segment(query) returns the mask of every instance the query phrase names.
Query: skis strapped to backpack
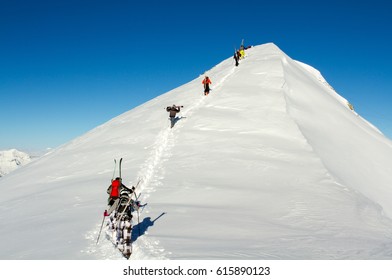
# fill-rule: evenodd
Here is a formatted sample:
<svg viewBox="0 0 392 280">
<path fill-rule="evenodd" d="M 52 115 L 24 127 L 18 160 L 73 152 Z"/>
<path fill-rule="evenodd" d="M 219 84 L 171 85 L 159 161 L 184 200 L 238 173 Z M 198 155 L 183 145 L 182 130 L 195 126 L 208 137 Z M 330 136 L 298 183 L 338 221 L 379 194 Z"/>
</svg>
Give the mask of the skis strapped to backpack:
<svg viewBox="0 0 392 280">
<path fill-rule="evenodd" d="M 122 173 L 121 175 L 122 167 L 121 169 L 122 162 L 122 158 L 120 158 L 119 165 L 119 176 L 122 180 Z"/>
<path fill-rule="evenodd" d="M 130 205 L 132 201 L 132 193 L 129 197 L 129 198 L 126 203 L 125 206 L 121 212 L 122 213 L 118 213 L 118 218 L 120 219 L 124 214 Z M 135 196 L 135 198 L 137 198 L 136 193 L 135 191 L 138 186 L 141 181 L 141 179 L 139 179 L 139 180 L 135 187 L 135 190 L 133 190 L 133 192 Z M 119 203 L 118 206 L 120 205 Z M 136 201 L 135 202 L 136 204 Z M 118 210 L 118 207 L 117 208 Z"/>
<path fill-rule="evenodd" d="M 115 158 L 114 161 L 114 170 L 112 176 L 112 182 L 115 178 L 115 175 L 117 166 L 117 162 Z M 121 170 L 122 158 L 120 158 L 119 163 L 119 176 L 121 179 Z"/>
</svg>

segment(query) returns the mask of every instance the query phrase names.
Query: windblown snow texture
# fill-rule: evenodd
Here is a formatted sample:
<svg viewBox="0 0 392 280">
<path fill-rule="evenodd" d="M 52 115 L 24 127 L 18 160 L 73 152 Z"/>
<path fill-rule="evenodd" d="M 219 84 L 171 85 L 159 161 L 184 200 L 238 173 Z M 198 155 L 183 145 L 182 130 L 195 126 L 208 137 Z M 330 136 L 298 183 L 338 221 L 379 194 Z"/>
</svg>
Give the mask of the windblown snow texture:
<svg viewBox="0 0 392 280">
<path fill-rule="evenodd" d="M 236 68 L 231 56 L 207 72 L 212 81 L 212 91 L 207 97 L 202 94 L 202 76 L 117 117 L 0 180 L 1 195 L 0 200 L 0 259 L 121 259 L 122 255 L 109 240 L 103 239 L 95 245 L 107 199 L 106 190 L 110 183 L 113 159 L 123 157 L 123 183 L 131 185 L 142 179 L 138 191 L 143 206 L 139 223 L 134 218 L 134 230 L 132 259 L 390 259 L 392 255 L 392 183 L 390 175 L 392 170 L 392 142 L 381 134 L 377 129 L 348 108 L 346 100 L 335 92 L 315 69 L 292 59 L 273 44 L 266 44 L 248 49 L 245 57 Z M 171 130 L 166 110 L 161 109 L 173 104 L 185 105 L 175 125 Z"/>
</svg>

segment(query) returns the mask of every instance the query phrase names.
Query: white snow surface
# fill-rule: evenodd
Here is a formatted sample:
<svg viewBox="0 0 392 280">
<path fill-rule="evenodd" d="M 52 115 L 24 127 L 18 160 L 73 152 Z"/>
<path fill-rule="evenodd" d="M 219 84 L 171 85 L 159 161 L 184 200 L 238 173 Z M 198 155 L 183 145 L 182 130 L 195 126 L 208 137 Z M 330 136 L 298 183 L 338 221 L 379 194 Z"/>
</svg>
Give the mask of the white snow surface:
<svg viewBox="0 0 392 280">
<path fill-rule="evenodd" d="M 106 190 L 112 177 L 115 158 L 123 158 L 122 181 L 129 186 L 142 179 L 137 191 L 144 206 L 138 221 L 134 216 L 134 225 L 140 224 L 141 232 L 133 244 L 133 259 L 392 259 L 392 141 L 347 106 L 347 101 L 332 89 L 317 70 L 290 58 L 275 45 L 270 43 L 248 49 L 246 58 L 236 68 L 231 57 L 206 72 L 212 81 L 212 92 L 206 98 L 202 93 L 203 75 L 184 85 L 162 95 L 109 121 L 0 180 L 0 259 L 122 259 L 122 255 L 102 233 L 99 244 L 96 243 L 107 200 Z M 168 113 L 163 109 L 173 104 L 184 106 L 173 129 L 169 128 Z"/>
<path fill-rule="evenodd" d="M 1 177 L 28 163 L 32 160 L 30 156 L 26 153 L 19 151 L 15 149 L 9 149 L 11 150 L 0 151 L 0 177 Z"/>
</svg>

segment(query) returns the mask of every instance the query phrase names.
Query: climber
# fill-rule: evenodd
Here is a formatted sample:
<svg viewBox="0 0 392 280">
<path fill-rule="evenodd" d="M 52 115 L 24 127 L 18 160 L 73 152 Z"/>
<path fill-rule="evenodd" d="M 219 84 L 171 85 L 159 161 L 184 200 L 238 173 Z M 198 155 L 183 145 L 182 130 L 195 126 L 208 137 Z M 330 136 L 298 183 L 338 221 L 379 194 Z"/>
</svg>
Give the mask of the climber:
<svg viewBox="0 0 392 280">
<path fill-rule="evenodd" d="M 204 95 L 208 96 L 206 95 L 208 95 L 210 90 L 209 85 L 212 84 L 212 83 L 208 76 L 205 76 L 205 78 L 202 82 L 202 83 L 204 86 Z"/>
</svg>

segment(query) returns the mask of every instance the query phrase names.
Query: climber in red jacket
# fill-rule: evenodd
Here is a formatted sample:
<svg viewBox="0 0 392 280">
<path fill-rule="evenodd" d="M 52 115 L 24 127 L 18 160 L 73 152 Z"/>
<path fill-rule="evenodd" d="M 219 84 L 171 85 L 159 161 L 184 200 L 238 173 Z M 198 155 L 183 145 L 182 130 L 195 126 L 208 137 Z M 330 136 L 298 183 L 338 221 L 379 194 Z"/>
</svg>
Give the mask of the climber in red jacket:
<svg viewBox="0 0 392 280">
<path fill-rule="evenodd" d="M 107 190 L 108 195 L 109 193 L 108 205 L 111 206 L 112 206 L 117 199 L 119 199 L 121 189 L 123 188 L 127 188 L 122 184 L 122 179 L 119 177 L 118 177 L 114 180 L 112 180 L 111 184 Z"/>
</svg>

